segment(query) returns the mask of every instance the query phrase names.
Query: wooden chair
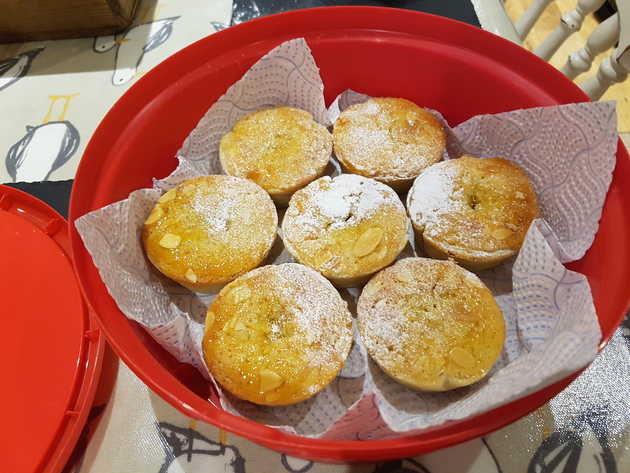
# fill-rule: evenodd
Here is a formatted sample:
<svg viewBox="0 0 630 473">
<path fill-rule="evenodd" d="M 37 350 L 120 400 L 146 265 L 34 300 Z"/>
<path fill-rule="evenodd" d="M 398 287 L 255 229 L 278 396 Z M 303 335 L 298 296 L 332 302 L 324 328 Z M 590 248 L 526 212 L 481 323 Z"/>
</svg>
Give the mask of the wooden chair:
<svg viewBox="0 0 630 473">
<path fill-rule="evenodd" d="M 594 30 L 583 47 L 569 55 L 561 70 L 566 76 L 572 79 L 591 68 L 594 57 L 617 45 L 609 56 L 604 59 L 597 72 L 579 85 L 594 100 L 598 100 L 611 85 L 626 80 L 630 67 L 630 0 L 617 0 L 617 13 L 598 25 Z M 553 0 L 533 0 L 531 4 L 514 25 L 506 13 L 502 0 L 471 0 L 474 6 L 483 28 L 520 44 L 527 35 L 543 11 Z M 561 21 L 555 29 L 533 53 L 548 61 L 567 38 L 580 29 L 586 16 L 593 13 L 604 4 L 605 0 L 579 0 L 574 9 L 562 15 Z"/>
</svg>

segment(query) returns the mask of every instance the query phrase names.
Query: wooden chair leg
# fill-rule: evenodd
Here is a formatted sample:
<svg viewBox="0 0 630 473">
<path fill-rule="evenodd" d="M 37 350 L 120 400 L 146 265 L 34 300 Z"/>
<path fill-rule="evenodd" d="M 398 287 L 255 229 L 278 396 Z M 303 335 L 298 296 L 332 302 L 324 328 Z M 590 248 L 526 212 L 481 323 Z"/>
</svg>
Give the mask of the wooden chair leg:
<svg viewBox="0 0 630 473">
<path fill-rule="evenodd" d="M 515 25 L 516 30 L 522 41 L 525 38 L 546 7 L 555 0 L 535 0 L 519 18 Z"/>
<path fill-rule="evenodd" d="M 624 81 L 627 77 L 628 73 L 622 66 L 615 57 L 615 53 L 612 54 L 604 59 L 596 74 L 592 77 L 583 82 L 580 86 L 592 100 L 599 100 L 604 93 L 612 84 Z"/>
<path fill-rule="evenodd" d="M 533 52 L 543 59 L 548 61 L 553 55 L 564 41 L 572 34 L 580 29 L 586 16 L 592 13 L 596 10 L 603 4 L 605 0 L 579 0 L 575 9 L 567 13 L 563 14 L 560 23 L 556 28 L 538 48 Z"/>
<path fill-rule="evenodd" d="M 589 37 L 584 47 L 572 53 L 567 60 L 561 70 L 568 78 L 573 79 L 580 74 L 589 70 L 595 57 L 612 47 L 617 41 L 619 37 L 619 15 L 615 14 L 597 26 Z"/>
<path fill-rule="evenodd" d="M 512 22 L 506 12 L 502 0 L 470 0 L 479 19 L 480 24 L 484 30 L 488 31 L 521 45 L 519 36 Z"/>
</svg>

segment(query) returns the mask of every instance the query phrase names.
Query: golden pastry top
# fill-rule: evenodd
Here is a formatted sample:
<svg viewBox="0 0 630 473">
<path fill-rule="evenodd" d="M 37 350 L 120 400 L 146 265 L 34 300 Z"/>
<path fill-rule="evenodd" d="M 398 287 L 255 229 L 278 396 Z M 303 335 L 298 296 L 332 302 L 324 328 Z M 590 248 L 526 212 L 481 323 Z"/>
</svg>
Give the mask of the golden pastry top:
<svg viewBox="0 0 630 473">
<path fill-rule="evenodd" d="M 273 202 L 264 190 L 252 182 L 245 179 L 221 175 L 214 175 L 189 179 L 162 195 L 147 219 L 143 229 L 143 242 L 150 261 L 165 275 L 189 287 L 202 289 L 209 284 L 219 284 L 227 282 L 258 265 L 265 258 L 275 239 L 277 224 L 277 213 Z"/>
<path fill-rule="evenodd" d="M 374 276 L 365 287 L 358 301 L 358 326 L 367 350 L 384 371 L 399 381 L 413 388 L 427 390 L 444 390 L 469 384 L 483 377 L 490 369 L 502 351 L 505 335 L 505 323 L 501 312 L 491 293 L 476 275 L 460 267 L 453 262 L 423 258 L 405 258 Z"/>
<path fill-rule="evenodd" d="M 394 190 L 377 181 L 352 174 L 343 174 L 333 178 L 326 176 L 315 181 L 293 195 L 282 224 L 282 236 L 286 247 L 297 260 L 332 278 L 348 278 L 369 274 L 391 263 L 402 250 L 407 241 L 408 222 L 403 205 Z"/>
<path fill-rule="evenodd" d="M 335 154 L 350 171 L 385 182 L 397 180 L 414 178 L 428 166 L 440 160 L 445 149 L 446 137 L 443 126 L 435 116 L 425 109 L 408 100 L 400 98 L 373 98 L 363 103 L 350 106 L 342 112 L 334 125 L 333 136 Z"/>
<path fill-rule="evenodd" d="M 455 250 L 462 249 L 471 254 L 519 250 L 531 223 L 539 214 L 537 199 L 530 180 L 523 170 L 515 164 L 502 158 L 478 158 L 466 155 L 460 158 L 433 164 L 418 177 L 408 195 L 407 207 L 415 228 L 423 233 L 423 237 Z"/>
<path fill-rule="evenodd" d="M 223 169 L 227 174 L 250 179 L 258 184 L 271 194 L 283 194 L 298 189 L 322 174 L 332 154 L 332 137 L 326 128 L 314 121 L 311 115 L 305 111 L 288 107 L 277 107 L 261 110 L 246 116 L 237 122 L 231 131 L 222 138 L 220 144 L 220 158 Z"/>
<path fill-rule="evenodd" d="M 246 274 L 224 287 L 209 307 L 203 344 L 205 358 L 210 370 L 219 383 L 239 397 L 259 404 L 275 405 L 290 404 L 309 398 L 328 384 L 340 371 L 349 352 L 352 340 L 351 317 L 345 302 L 331 284 L 315 271 L 298 264 L 291 263 L 261 267 Z"/>
</svg>

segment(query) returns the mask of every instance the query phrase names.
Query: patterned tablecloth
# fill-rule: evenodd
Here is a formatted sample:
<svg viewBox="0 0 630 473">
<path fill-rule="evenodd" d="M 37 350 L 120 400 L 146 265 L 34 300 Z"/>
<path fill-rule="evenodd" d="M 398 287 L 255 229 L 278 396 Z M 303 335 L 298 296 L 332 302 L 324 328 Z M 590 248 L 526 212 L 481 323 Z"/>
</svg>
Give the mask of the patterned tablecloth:
<svg viewBox="0 0 630 473">
<path fill-rule="evenodd" d="M 281 455 L 210 425 L 194 421 L 182 415 L 144 385 L 122 362 L 119 366 L 117 382 L 111 399 L 80 463 L 73 473 L 207 473 L 211 472 L 260 473 L 292 472 L 369 473 L 617 473 L 630 472 L 630 374 L 630 323 L 615 336 L 590 367 L 571 385 L 546 405 L 519 421 L 486 437 L 422 456 L 378 464 L 350 465 L 326 465 Z"/>
<path fill-rule="evenodd" d="M 630 473 L 630 323 L 627 319 L 606 348 L 576 381 L 546 405 L 525 418 L 486 437 L 424 456 L 375 464 L 351 465 L 324 465 L 281 455 L 218 429 L 183 416 L 146 387 L 123 363 L 117 363 L 116 384 L 109 404 L 94 408 L 101 419 L 88 444 L 81 446 L 69 471 L 74 473 L 259 472 L 310 472 L 533 473 Z M 138 77 L 181 48 L 227 25 L 284 9 L 341 3 L 322 0 L 234 0 L 189 0 L 185 2 L 143 0 L 136 23 L 122 35 L 63 41 L 0 45 L 0 108 L 3 117 L 0 129 L 0 156 L 5 156 L 5 165 L 0 167 L 0 182 L 59 180 L 72 178 L 87 141 L 108 109 Z M 444 14 L 475 24 L 477 20 L 467 0 L 456 2 L 406 0 L 383 2 L 346 2 L 408 7 Z M 68 183 L 54 185 L 56 195 L 67 196 Z M 42 190 L 34 184 L 20 186 L 36 195 Z"/>
<path fill-rule="evenodd" d="M 59 180 L 73 178 L 84 149 L 97 125 L 115 101 L 142 75 L 167 57 L 195 41 L 225 27 L 230 23 L 232 0 L 189 0 L 185 2 L 170 1 L 142 0 L 134 25 L 121 35 L 56 41 L 40 41 L 23 44 L 17 43 L 0 45 L 0 108 L 2 115 L 0 130 L 0 156 L 4 156 L 4 165 L 0 166 L 0 182 Z"/>
</svg>

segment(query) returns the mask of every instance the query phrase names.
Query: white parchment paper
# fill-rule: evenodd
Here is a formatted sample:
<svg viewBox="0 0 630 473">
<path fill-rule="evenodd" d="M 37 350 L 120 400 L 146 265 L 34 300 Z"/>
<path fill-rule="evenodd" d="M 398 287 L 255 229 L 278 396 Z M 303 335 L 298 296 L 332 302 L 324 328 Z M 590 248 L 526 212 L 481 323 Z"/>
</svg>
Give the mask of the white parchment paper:
<svg viewBox="0 0 630 473">
<path fill-rule="evenodd" d="M 467 153 L 482 157 L 501 156 L 520 164 L 532 178 L 541 206 L 543 219 L 535 221 L 517 258 L 480 274 L 497 299 L 507 322 L 507 336 L 503 354 L 488 377 L 475 385 L 444 393 L 419 393 L 390 380 L 368 357 L 358 335 L 344 370 L 330 386 L 310 400 L 288 407 L 263 407 L 239 400 L 219 389 L 224 409 L 298 435 L 336 439 L 369 439 L 411 434 L 429 426 L 477 414 L 542 388 L 579 369 L 594 358 L 601 335 L 588 282 L 583 275 L 567 270 L 562 263 L 581 258 L 593 241 L 614 167 L 617 142 L 615 108 L 613 103 L 600 102 L 537 108 L 475 117 L 449 131 L 446 160 Z M 218 157 L 219 139 L 244 115 L 269 106 L 287 105 L 309 111 L 319 123 L 330 125 L 341 110 L 368 97 L 353 91 L 346 91 L 326 110 L 322 83 L 315 60 L 303 38 L 285 42 L 264 56 L 209 109 L 178 152 L 180 165 L 168 178 L 154 181 L 154 188 L 135 191 L 128 198 L 80 217 L 75 224 L 110 294 L 126 316 L 140 323 L 164 347 L 180 361 L 195 365 L 203 376 L 211 379 L 203 360 L 201 344 L 205 311 L 213 296 L 195 294 L 158 274 L 145 258 L 140 239 L 143 223 L 161 193 L 191 177 L 221 172 Z M 341 290 L 352 309 L 360 289 Z M 269 263 L 279 263 L 292 260 L 281 247 Z"/>
</svg>

